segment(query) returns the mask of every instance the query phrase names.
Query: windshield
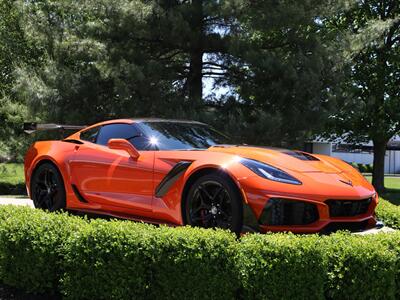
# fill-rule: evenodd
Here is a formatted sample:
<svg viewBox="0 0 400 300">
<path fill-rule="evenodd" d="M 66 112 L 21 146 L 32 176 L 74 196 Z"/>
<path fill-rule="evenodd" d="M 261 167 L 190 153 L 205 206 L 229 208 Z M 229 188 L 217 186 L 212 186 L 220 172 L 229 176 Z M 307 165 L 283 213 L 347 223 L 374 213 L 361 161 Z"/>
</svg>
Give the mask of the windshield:
<svg viewBox="0 0 400 300">
<path fill-rule="evenodd" d="M 153 145 L 160 150 L 178 150 L 201 149 L 206 149 L 213 145 L 222 144 L 229 144 L 231 139 L 206 125 L 187 122 L 143 122 L 138 124 L 141 129 L 152 145 Z"/>
</svg>

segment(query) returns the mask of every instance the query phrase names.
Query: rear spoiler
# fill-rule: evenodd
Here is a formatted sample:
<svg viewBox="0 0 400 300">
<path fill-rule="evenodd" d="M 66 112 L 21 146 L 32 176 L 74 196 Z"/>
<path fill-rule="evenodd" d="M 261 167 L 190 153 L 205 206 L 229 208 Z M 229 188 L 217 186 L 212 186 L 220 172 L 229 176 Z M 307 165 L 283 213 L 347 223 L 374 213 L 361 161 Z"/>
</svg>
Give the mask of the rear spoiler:
<svg viewBox="0 0 400 300">
<path fill-rule="evenodd" d="M 62 130 L 60 131 L 69 130 L 79 130 L 84 128 L 87 126 L 73 125 L 63 125 L 51 123 L 45 124 L 39 124 L 34 122 L 30 122 L 28 123 L 24 123 L 23 126 L 24 133 L 31 134 L 37 131 L 56 130 Z"/>
</svg>

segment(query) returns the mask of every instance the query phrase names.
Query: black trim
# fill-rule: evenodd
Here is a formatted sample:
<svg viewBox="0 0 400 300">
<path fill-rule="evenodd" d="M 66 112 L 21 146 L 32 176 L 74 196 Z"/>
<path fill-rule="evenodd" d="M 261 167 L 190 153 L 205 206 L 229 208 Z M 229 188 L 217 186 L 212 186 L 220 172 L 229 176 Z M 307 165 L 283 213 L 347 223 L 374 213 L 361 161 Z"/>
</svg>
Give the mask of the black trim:
<svg viewBox="0 0 400 300">
<path fill-rule="evenodd" d="M 79 140 L 73 139 L 65 139 L 61 141 L 75 144 L 83 144 L 83 142 Z"/>
<path fill-rule="evenodd" d="M 37 131 L 52 130 L 74 130 L 78 131 L 88 126 L 74 125 L 67 125 L 50 123 L 42 124 L 34 122 L 25 122 L 23 125 L 23 129 L 26 133 L 30 134 Z"/>
<path fill-rule="evenodd" d="M 180 161 L 171 169 L 156 188 L 155 192 L 155 196 L 159 198 L 164 196 L 172 185 L 173 185 L 186 170 L 192 163 L 193 162 L 187 161 Z"/>
<path fill-rule="evenodd" d="M 72 184 L 72 188 L 76 197 L 77 197 L 80 202 L 85 203 L 89 203 L 81 194 L 78 189 L 74 184 Z"/>
<path fill-rule="evenodd" d="M 244 203 L 243 204 L 243 230 L 241 231 L 248 232 L 260 232 L 260 229 L 258 221 L 252 209 L 248 204 Z"/>
</svg>

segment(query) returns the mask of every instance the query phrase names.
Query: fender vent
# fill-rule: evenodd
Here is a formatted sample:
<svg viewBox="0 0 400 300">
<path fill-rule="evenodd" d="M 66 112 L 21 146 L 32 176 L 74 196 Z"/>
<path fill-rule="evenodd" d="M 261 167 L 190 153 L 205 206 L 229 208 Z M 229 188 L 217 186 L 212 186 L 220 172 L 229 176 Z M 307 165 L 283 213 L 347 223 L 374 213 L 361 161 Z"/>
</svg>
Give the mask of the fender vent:
<svg viewBox="0 0 400 300">
<path fill-rule="evenodd" d="M 80 202 L 84 203 L 88 203 L 88 202 L 81 194 L 76 186 L 77 185 L 72 184 L 72 188 L 74 192 L 75 195 Z"/>
</svg>

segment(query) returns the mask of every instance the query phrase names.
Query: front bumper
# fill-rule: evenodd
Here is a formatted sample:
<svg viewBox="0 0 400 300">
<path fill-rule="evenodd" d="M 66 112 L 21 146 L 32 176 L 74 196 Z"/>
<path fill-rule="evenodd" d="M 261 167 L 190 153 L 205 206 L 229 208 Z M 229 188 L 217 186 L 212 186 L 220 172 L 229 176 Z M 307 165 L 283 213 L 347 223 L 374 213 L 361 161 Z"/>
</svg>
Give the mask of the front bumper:
<svg viewBox="0 0 400 300">
<path fill-rule="evenodd" d="M 327 233 L 338 230 L 360 231 L 374 227 L 377 222 L 375 214 L 375 209 L 378 201 L 378 197 L 375 192 L 371 191 L 356 196 L 352 195 L 328 195 L 318 194 L 308 195 L 300 194 L 298 195 L 281 193 L 250 189 L 244 189 L 246 204 L 250 207 L 256 221 L 258 228 L 261 232 L 277 232 L 288 231 L 296 233 L 316 233 L 318 232 Z"/>
</svg>

